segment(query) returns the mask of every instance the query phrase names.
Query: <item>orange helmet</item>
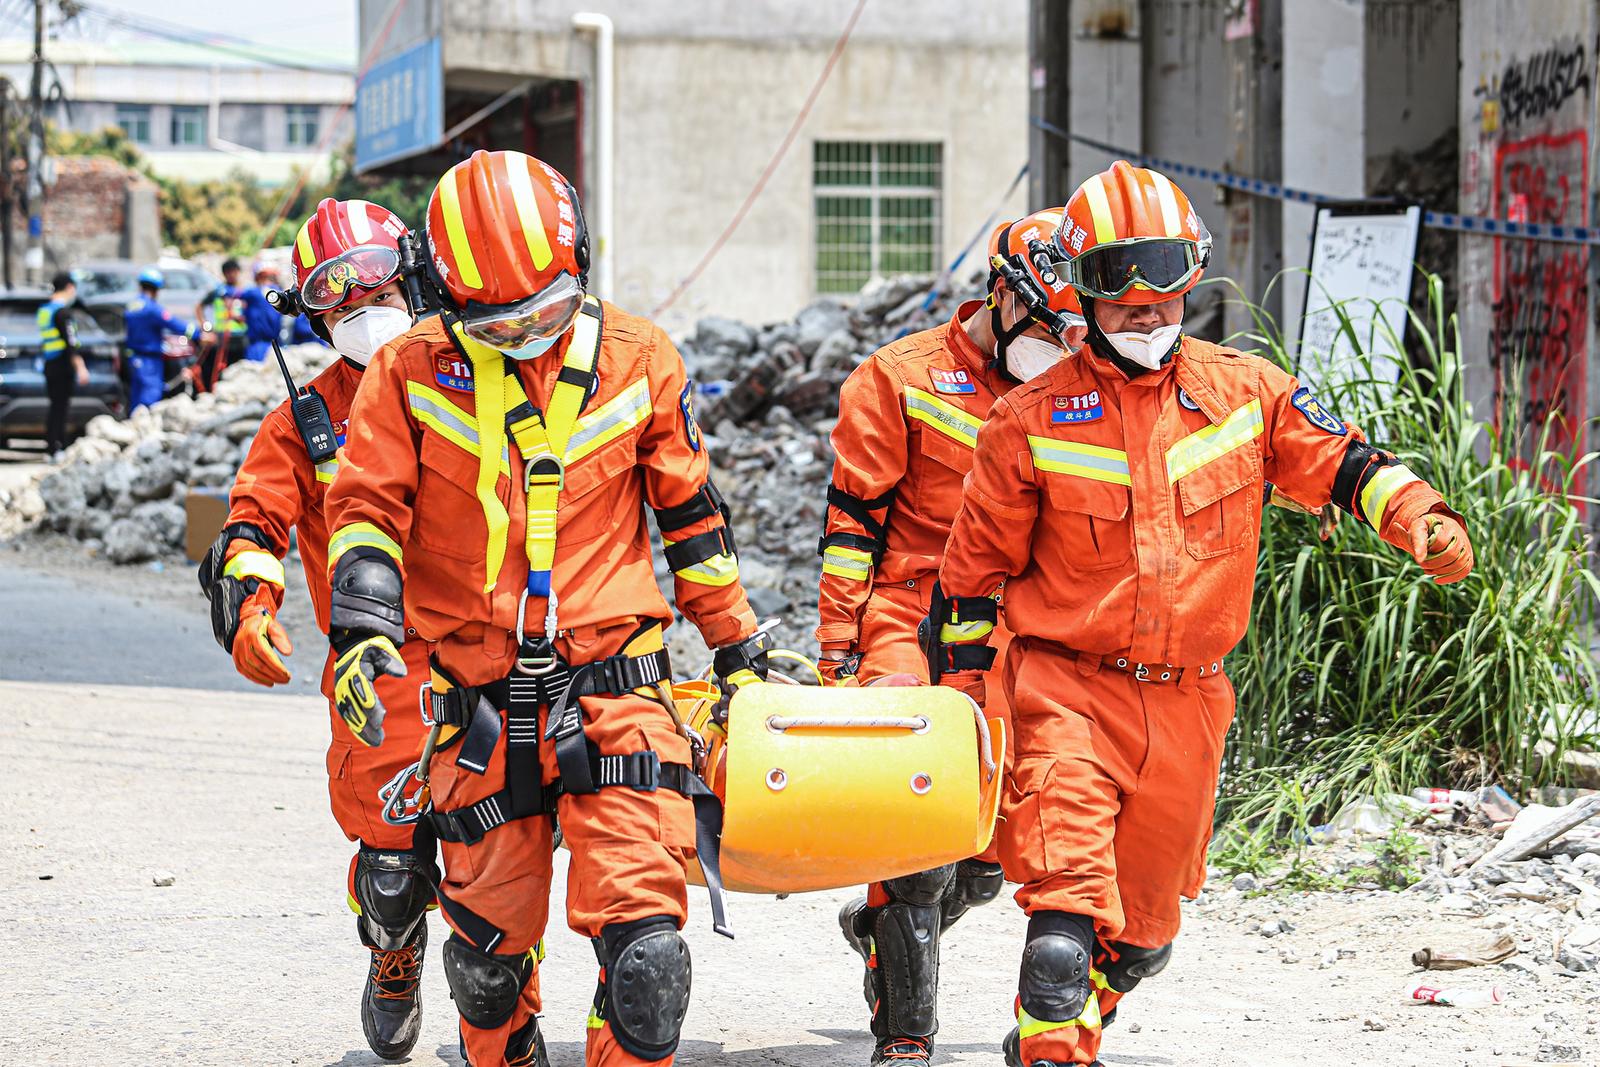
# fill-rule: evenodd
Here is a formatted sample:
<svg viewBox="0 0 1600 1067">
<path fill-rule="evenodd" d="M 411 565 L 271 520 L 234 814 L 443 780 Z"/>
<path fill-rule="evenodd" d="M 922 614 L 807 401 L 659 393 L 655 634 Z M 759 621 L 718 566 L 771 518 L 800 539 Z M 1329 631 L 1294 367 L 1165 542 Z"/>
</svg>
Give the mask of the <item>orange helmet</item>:
<svg viewBox="0 0 1600 1067">
<path fill-rule="evenodd" d="M 1028 312 L 1028 317 L 1064 340 L 1069 330 L 1080 329 L 1085 325 L 1077 294 L 1055 267 L 1056 254 L 1052 241 L 1063 220 L 1063 209 L 1055 208 L 1037 212 L 997 227 L 989 241 L 989 288 L 992 295 L 997 281 L 1003 280 Z M 1026 320 L 1015 329 L 1018 334 L 1027 328 Z"/>
<path fill-rule="evenodd" d="M 1082 296 L 1127 305 L 1160 303 L 1188 292 L 1202 277 L 1210 257 L 1213 239 L 1184 193 L 1162 173 L 1117 160 L 1110 169 L 1090 177 L 1073 194 L 1066 207 L 1066 217 L 1056 235 L 1056 267 Z"/>
<path fill-rule="evenodd" d="M 521 151 L 479 151 L 451 168 L 438 182 L 429 204 L 425 231 L 428 268 L 446 306 L 458 314 L 465 332 L 488 346 L 507 351 L 558 337 L 569 328 L 583 302 L 589 263 L 588 237 L 574 187 L 558 171 Z"/>
<path fill-rule="evenodd" d="M 291 258 L 298 301 L 316 326 L 319 316 L 363 297 L 398 278 L 401 270 L 400 240 L 408 231 L 404 223 L 390 210 L 364 200 L 341 201 L 325 197 L 297 233 Z"/>
</svg>

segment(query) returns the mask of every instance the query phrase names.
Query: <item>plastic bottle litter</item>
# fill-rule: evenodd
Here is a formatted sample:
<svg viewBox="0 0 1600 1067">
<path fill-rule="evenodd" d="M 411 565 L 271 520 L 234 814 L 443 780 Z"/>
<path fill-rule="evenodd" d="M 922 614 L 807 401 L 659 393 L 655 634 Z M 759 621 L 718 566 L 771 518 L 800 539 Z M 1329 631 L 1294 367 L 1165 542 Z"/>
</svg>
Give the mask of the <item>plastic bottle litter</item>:
<svg viewBox="0 0 1600 1067">
<path fill-rule="evenodd" d="M 1440 987 L 1424 982 L 1411 987 L 1407 997 L 1408 1001 L 1463 1008 L 1483 1008 L 1504 1002 L 1507 996 L 1500 987 L 1494 986 L 1486 989 L 1476 988 L 1450 988 Z"/>
<path fill-rule="evenodd" d="M 1411 796 L 1416 800 L 1431 807 L 1440 806 L 1455 806 L 1470 810 L 1476 809 L 1480 802 L 1479 794 L 1473 791 L 1441 788 L 1419 788 L 1412 791 Z"/>
</svg>

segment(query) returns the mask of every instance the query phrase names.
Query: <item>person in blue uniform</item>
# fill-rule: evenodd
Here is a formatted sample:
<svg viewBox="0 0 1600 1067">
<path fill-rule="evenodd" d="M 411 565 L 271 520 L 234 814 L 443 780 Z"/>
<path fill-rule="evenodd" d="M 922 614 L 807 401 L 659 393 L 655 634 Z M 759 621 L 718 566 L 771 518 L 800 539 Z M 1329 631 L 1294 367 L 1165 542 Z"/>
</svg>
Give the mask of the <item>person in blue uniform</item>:
<svg viewBox="0 0 1600 1067">
<path fill-rule="evenodd" d="M 177 318 L 159 303 L 158 295 L 165 282 L 162 271 L 148 266 L 137 275 L 141 296 L 128 304 L 124 312 L 125 331 L 131 369 L 130 412 L 152 405 L 162 399 L 165 381 L 164 334 L 179 334 L 198 344 L 204 338 L 199 326 Z"/>
<path fill-rule="evenodd" d="M 276 271 L 267 266 L 258 266 L 255 273 L 256 287 L 242 291 L 243 313 L 247 336 L 245 358 L 250 361 L 261 362 L 267 358 L 271 350 L 271 342 L 280 336 L 282 325 L 282 315 L 267 301 L 267 293 L 271 290 L 278 288 Z"/>
</svg>

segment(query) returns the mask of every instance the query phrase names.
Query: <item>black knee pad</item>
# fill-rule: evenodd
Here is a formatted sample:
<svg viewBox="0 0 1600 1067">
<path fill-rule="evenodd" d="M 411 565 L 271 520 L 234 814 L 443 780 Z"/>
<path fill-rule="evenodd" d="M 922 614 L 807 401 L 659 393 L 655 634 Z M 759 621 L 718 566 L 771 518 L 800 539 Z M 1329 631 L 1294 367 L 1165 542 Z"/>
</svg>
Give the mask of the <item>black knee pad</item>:
<svg viewBox="0 0 1600 1067">
<path fill-rule="evenodd" d="M 431 865 L 412 852 L 370 850 L 363 847 L 358 853 L 354 881 L 355 898 L 360 910 L 363 940 L 370 946 L 385 951 L 394 951 L 404 946 L 434 899 L 433 879 L 438 875 Z"/>
<path fill-rule="evenodd" d="M 689 948 L 676 929 L 675 921 L 664 916 L 604 927 L 597 947 L 605 972 L 597 1000 L 597 1014 L 609 1022 L 619 1045 L 628 1053 L 646 1061 L 658 1061 L 675 1053 L 689 1002 L 692 972 Z"/>
<path fill-rule="evenodd" d="M 1095 964 L 1112 990 L 1124 994 L 1132 991 L 1142 979 L 1154 976 L 1162 971 L 1170 961 L 1172 944 L 1149 948 L 1118 942 L 1099 942 Z"/>
<path fill-rule="evenodd" d="M 1088 917 L 1041 910 L 1030 917 L 1019 982 L 1019 997 L 1022 1008 L 1034 1019 L 1052 1022 L 1067 1022 L 1079 1018 L 1090 995 L 1090 965 L 1095 939 L 1093 923 Z"/>
<path fill-rule="evenodd" d="M 956 872 L 954 863 L 883 882 L 883 887 L 891 902 L 918 906 L 937 905 L 948 891 Z"/>
<path fill-rule="evenodd" d="M 987 904 L 998 896 L 1004 884 L 1004 876 L 1000 865 L 976 860 L 965 860 L 957 864 L 954 877 L 941 905 L 942 914 L 941 923 L 943 929 L 947 929 L 972 908 Z"/>
<path fill-rule="evenodd" d="M 520 994 L 533 972 L 534 962 L 530 954 L 498 955 L 482 952 L 454 934 L 443 945 L 443 965 L 448 984 L 460 1015 L 470 1025 L 479 1029 L 494 1029 L 506 1023 L 512 1016 Z"/>
</svg>

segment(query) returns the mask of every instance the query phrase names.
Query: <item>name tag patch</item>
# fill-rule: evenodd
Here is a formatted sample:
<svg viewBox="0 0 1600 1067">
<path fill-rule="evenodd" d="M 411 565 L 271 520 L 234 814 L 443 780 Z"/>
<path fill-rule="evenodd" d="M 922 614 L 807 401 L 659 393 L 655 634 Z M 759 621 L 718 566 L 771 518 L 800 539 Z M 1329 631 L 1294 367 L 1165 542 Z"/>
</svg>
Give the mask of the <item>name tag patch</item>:
<svg viewBox="0 0 1600 1067">
<path fill-rule="evenodd" d="M 1098 420 L 1104 416 L 1104 410 L 1100 393 L 1096 390 L 1087 393 L 1065 396 L 1054 396 L 1050 422 L 1055 424 L 1080 423 Z"/>
<path fill-rule="evenodd" d="M 933 386 L 937 392 L 948 394 L 975 394 L 976 387 L 965 369 L 951 370 L 931 369 L 930 372 Z"/>
<path fill-rule="evenodd" d="M 1291 402 L 1312 425 L 1332 435 L 1343 436 L 1347 431 L 1343 423 L 1335 417 L 1312 395 L 1307 387 L 1302 386 L 1292 395 Z"/>
<path fill-rule="evenodd" d="M 438 355 L 435 359 L 435 377 L 438 384 L 446 388 L 463 392 L 474 392 L 473 370 L 471 364 L 455 356 L 449 355 Z"/>
</svg>

